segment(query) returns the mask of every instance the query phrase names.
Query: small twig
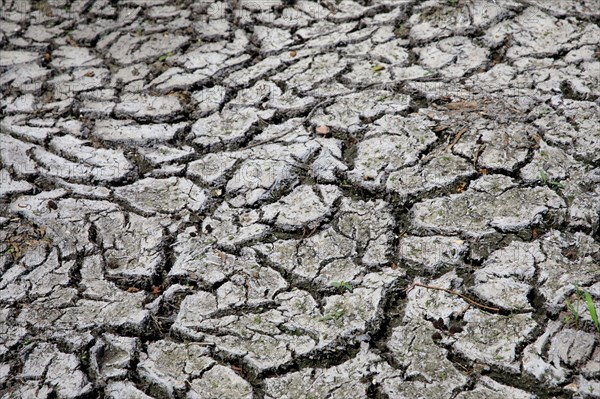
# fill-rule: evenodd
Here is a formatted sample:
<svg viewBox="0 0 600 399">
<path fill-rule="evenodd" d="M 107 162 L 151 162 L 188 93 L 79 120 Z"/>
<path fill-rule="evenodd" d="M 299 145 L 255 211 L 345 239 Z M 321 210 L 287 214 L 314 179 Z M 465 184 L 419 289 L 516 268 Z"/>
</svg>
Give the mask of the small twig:
<svg viewBox="0 0 600 399">
<path fill-rule="evenodd" d="M 307 230 L 307 228 L 305 224 L 303 227 L 303 232 L 301 238 L 297 241 L 296 246 L 296 255 L 306 236 Z"/>
<path fill-rule="evenodd" d="M 465 127 L 458 131 L 458 132 L 452 142 L 446 149 L 448 150 L 452 150 L 453 148 L 457 143 L 465 132 L 468 130 L 468 127 Z"/>
<path fill-rule="evenodd" d="M 466 366 L 465 368 L 465 366 L 458 362 L 454 363 L 456 364 L 462 368 L 463 368 L 464 371 L 468 374 L 470 374 L 470 372 Z"/>
<path fill-rule="evenodd" d="M 477 164 L 480 154 L 484 151 L 487 145 L 485 144 L 483 144 L 479 146 L 474 155 L 473 160 L 473 164 Z"/>
<path fill-rule="evenodd" d="M 440 287 L 432 286 L 419 283 L 414 283 L 406 289 L 406 294 L 416 286 L 428 289 L 436 290 L 445 292 L 454 295 L 458 296 L 464 300 L 471 305 L 484 309 L 495 312 L 499 312 L 500 309 L 487 306 L 477 302 L 462 294 L 458 292 L 448 289 Z"/>
<path fill-rule="evenodd" d="M 162 328 L 160 323 L 154 315 L 150 315 L 150 317 L 152 321 L 161 334 L 165 333 L 164 332 L 164 330 Z"/>
<path fill-rule="evenodd" d="M 306 238 L 307 231 L 307 227 L 305 224 L 303 227 L 303 233 L 300 239 L 300 241 L 304 240 L 305 236 Z"/>
<path fill-rule="evenodd" d="M 319 226 L 317 224 L 309 233 L 308 226 L 306 225 L 304 226 L 303 227 L 303 232 L 302 237 L 298 241 L 296 245 L 296 252 L 302 244 L 304 240 L 310 238 L 315 232 Z"/>
<path fill-rule="evenodd" d="M 306 121 L 310 119 L 317 109 L 326 105 L 326 104 L 329 105 L 328 103 L 332 103 L 334 99 L 330 98 L 328 98 L 320 102 L 313 106 L 311 110 L 304 119 L 304 121 Z"/>
<path fill-rule="evenodd" d="M 307 239 L 312 237 L 316 231 L 319 226 L 318 225 L 314 225 L 316 226 L 314 227 L 306 238 Z"/>
</svg>

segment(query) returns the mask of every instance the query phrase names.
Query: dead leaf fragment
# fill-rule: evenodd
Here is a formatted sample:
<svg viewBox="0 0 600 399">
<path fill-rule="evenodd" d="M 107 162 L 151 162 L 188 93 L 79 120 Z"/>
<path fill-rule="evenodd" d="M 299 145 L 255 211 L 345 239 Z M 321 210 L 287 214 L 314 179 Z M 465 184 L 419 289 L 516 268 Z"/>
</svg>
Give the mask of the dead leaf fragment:
<svg viewBox="0 0 600 399">
<path fill-rule="evenodd" d="M 396 263 L 392 263 L 391 266 L 392 269 L 395 270 L 399 267 L 397 265 Z"/>
<path fill-rule="evenodd" d="M 132 293 L 136 293 L 140 291 L 140 289 L 135 287 L 129 287 L 127 290 L 127 292 Z"/>
<path fill-rule="evenodd" d="M 468 101 L 459 101 L 447 104 L 446 103 L 446 108 L 450 110 L 471 110 L 478 109 L 479 107 L 477 103 L 478 102 Z"/>
<path fill-rule="evenodd" d="M 227 257 L 227 256 L 224 252 L 220 251 L 216 251 L 217 256 L 223 261 L 226 261 Z"/>
<path fill-rule="evenodd" d="M 459 325 L 451 325 L 449 328 L 448 332 L 451 334 L 454 334 L 459 333 L 463 331 L 463 328 Z"/>
<path fill-rule="evenodd" d="M 106 265 L 109 269 L 115 269 L 119 268 L 119 264 L 114 260 L 109 260 Z"/>
<path fill-rule="evenodd" d="M 569 250 L 565 255 L 569 260 L 573 260 L 573 259 L 577 258 L 578 252 L 574 250 Z"/>
<path fill-rule="evenodd" d="M 78 43 L 77 42 L 71 35 L 67 35 L 66 40 L 68 44 L 74 47 L 79 47 Z"/>
<path fill-rule="evenodd" d="M 156 296 L 161 294 L 161 288 L 158 286 L 152 286 L 151 291 L 152 294 Z"/>
<path fill-rule="evenodd" d="M 88 71 L 90 72 L 85 73 L 85 76 L 88 77 L 94 77 L 95 73 L 92 71 Z"/>
<path fill-rule="evenodd" d="M 331 130 L 327 125 L 321 125 L 315 129 L 316 134 L 325 136 L 329 134 Z"/>
</svg>

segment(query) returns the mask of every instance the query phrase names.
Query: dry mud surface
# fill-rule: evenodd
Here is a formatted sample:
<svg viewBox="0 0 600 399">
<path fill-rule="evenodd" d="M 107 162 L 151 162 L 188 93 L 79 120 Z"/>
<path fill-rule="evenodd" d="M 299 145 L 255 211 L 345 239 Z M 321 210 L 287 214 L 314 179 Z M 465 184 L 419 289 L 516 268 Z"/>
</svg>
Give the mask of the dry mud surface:
<svg viewBox="0 0 600 399">
<path fill-rule="evenodd" d="M 600 398 L 600 338 L 591 309 L 600 309 L 600 125 L 600 3 L 596 0 L 355 0 L 287 1 L 47 0 L 2 0 L 0 27 L 0 110 L 0 398 L 186 398 L 190 399 L 451 398 L 455 399 Z"/>
</svg>

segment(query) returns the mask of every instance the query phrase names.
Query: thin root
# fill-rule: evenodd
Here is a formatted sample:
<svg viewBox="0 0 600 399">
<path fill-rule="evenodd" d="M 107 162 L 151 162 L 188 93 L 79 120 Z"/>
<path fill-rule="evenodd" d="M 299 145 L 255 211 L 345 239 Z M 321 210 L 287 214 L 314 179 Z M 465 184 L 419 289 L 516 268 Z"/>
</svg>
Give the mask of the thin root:
<svg viewBox="0 0 600 399">
<path fill-rule="evenodd" d="M 448 289 L 440 287 L 432 286 L 419 283 L 414 283 L 405 290 L 407 294 L 411 290 L 416 286 L 428 289 L 436 290 L 445 292 L 449 294 L 457 296 L 461 298 L 471 305 L 490 311 L 494 312 L 498 312 L 501 310 L 498 308 L 490 307 L 480 303 L 458 292 Z"/>
</svg>

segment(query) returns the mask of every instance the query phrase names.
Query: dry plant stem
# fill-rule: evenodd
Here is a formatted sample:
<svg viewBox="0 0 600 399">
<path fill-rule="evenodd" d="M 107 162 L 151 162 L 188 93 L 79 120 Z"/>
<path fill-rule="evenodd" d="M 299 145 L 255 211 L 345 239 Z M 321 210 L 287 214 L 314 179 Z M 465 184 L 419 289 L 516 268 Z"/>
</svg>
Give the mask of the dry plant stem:
<svg viewBox="0 0 600 399">
<path fill-rule="evenodd" d="M 468 129 L 468 127 L 465 127 L 460 130 L 459 130 L 451 144 L 447 147 L 447 150 L 452 150 L 454 146 L 455 146 L 462 136 Z"/>
<path fill-rule="evenodd" d="M 440 287 L 432 286 L 427 285 L 419 283 L 414 283 L 406 289 L 407 294 L 411 290 L 416 286 L 434 290 L 443 291 L 450 294 L 458 296 L 467 302 L 471 305 L 490 311 L 499 313 L 500 309 L 492 307 L 487 306 L 479 303 L 473 300 L 462 294 L 452 290 Z"/>
<path fill-rule="evenodd" d="M 312 237 L 316 231 L 319 226 L 317 224 L 311 231 L 306 238 L 307 239 Z"/>
</svg>

